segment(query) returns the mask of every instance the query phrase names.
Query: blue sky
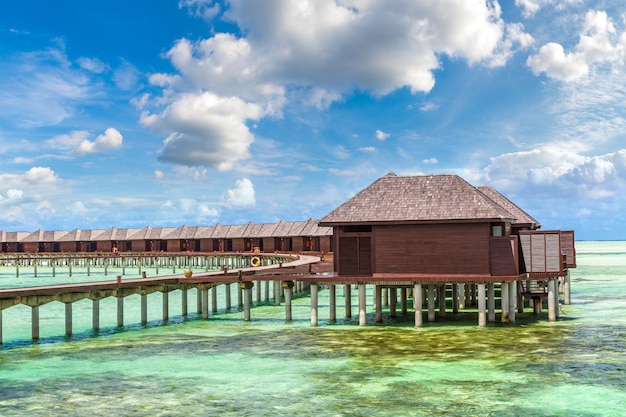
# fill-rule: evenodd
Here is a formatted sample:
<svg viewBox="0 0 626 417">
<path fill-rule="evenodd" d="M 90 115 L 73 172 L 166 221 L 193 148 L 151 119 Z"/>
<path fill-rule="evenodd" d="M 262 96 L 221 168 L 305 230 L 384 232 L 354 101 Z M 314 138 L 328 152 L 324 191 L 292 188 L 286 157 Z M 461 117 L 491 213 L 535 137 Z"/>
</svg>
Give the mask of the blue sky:
<svg viewBox="0 0 626 417">
<path fill-rule="evenodd" d="M 417 1 L 329 0 L 214 1 L 210 0 L 153 1 L 145 0 L 100 2 L 28 0 L 0 5 L 0 230 L 15 231 L 93 229 L 128 227 L 256 223 L 320 218 L 373 181 L 391 171 L 399 175 L 457 173 L 474 185 L 492 185 L 540 221 L 545 229 L 575 229 L 577 239 L 626 239 L 626 15 L 620 1 L 528 0 L 489 2 L 458 0 Z"/>
</svg>

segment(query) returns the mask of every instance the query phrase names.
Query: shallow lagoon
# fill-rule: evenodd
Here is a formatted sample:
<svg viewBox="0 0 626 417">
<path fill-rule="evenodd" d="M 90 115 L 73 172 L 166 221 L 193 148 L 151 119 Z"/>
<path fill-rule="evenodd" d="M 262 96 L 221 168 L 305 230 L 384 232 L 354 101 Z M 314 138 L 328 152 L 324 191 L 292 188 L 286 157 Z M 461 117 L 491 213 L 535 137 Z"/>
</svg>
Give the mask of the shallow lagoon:
<svg viewBox="0 0 626 417">
<path fill-rule="evenodd" d="M 30 308 L 15 307 L 4 311 L 4 345 L 0 351 L 0 415 L 125 415 L 330 416 L 621 416 L 626 408 L 626 242 L 577 242 L 578 268 L 572 271 L 572 305 L 563 307 L 562 320 L 549 324 L 545 312 L 539 321 L 527 311 L 514 325 L 491 324 L 486 328 L 478 328 L 475 312 L 462 313 L 415 330 L 412 314 L 392 320 L 386 316 L 384 325 L 374 325 L 373 309 L 369 306 L 368 327 L 358 327 L 358 318 L 329 323 L 327 291 L 320 292 L 320 327 L 310 328 L 309 298 L 295 298 L 293 310 L 294 322 L 284 322 L 284 306 L 263 305 L 252 309 L 252 322 L 244 323 L 242 311 L 222 312 L 203 322 L 193 313 L 188 320 L 179 317 L 176 291 L 170 297 L 170 321 L 164 325 L 161 321 L 160 293 L 149 298 L 149 326 L 131 324 L 121 329 L 115 329 L 115 300 L 101 301 L 101 332 L 91 332 L 91 302 L 74 306 L 74 337 L 67 339 L 63 335 L 63 305 L 55 302 L 41 308 L 41 342 L 30 342 Z M 126 322 L 139 322 L 139 299 L 125 301 Z M 189 300 L 196 300 L 190 291 Z"/>
</svg>

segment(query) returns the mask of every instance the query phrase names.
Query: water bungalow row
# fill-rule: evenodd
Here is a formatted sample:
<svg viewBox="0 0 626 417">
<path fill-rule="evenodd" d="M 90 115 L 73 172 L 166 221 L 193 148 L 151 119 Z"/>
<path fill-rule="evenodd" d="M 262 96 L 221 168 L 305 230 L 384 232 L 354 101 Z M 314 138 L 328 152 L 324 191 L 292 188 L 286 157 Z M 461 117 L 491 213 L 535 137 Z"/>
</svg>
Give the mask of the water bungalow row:
<svg viewBox="0 0 626 417">
<path fill-rule="evenodd" d="M 121 228 L 112 227 L 107 230 L 87 230 L 75 229 L 71 231 L 45 231 L 41 229 L 34 232 L 22 232 L 0 231 L 1 253 L 63 253 L 86 252 L 251 252 L 313 252 L 332 252 L 332 227 L 319 227 L 317 220 L 287 222 L 283 220 L 275 223 L 256 224 L 252 222 L 242 225 L 226 225 L 165 227 Z"/>
</svg>

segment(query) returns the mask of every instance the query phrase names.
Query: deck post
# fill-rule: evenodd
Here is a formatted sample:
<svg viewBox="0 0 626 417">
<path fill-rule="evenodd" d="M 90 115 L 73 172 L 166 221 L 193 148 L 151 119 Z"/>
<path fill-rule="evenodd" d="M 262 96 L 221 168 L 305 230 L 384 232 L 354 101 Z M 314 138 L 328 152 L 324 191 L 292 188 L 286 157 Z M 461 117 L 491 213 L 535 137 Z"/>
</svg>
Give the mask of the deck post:
<svg viewBox="0 0 626 417">
<path fill-rule="evenodd" d="M 557 321 L 556 310 L 557 309 L 556 302 L 556 298 L 555 294 L 556 290 L 555 280 L 551 278 L 548 281 L 548 315 L 549 321 Z"/>
<path fill-rule="evenodd" d="M 231 310 L 232 306 L 231 297 L 231 284 L 228 283 L 224 285 L 225 291 L 225 307 L 227 312 Z M 258 287 L 260 290 L 260 280 L 259 283 L 259 287 Z"/>
<path fill-rule="evenodd" d="M 209 302 L 208 296 L 209 291 L 207 288 L 202 288 L 201 290 L 202 304 L 202 318 L 206 320 L 207 318 L 208 320 L 209 310 L 208 306 Z"/>
<path fill-rule="evenodd" d="M 427 301 L 428 307 L 428 321 L 430 322 L 434 322 L 435 320 L 435 288 L 434 284 L 429 284 L 428 287 L 428 297 Z"/>
<path fill-rule="evenodd" d="M 119 327 L 123 327 L 124 325 L 124 297 L 121 295 L 117 295 L 117 326 Z"/>
<path fill-rule="evenodd" d="M 261 282 L 263 281 L 257 280 L 256 285 L 256 302 L 259 303 L 262 301 L 262 289 Z"/>
<path fill-rule="evenodd" d="M 516 313 L 517 291 L 517 281 L 512 281 L 508 283 L 509 285 L 509 322 L 513 324 L 516 320 Z"/>
<path fill-rule="evenodd" d="M 496 320 L 495 305 L 496 307 L 495 292 L 495 286 L 493 282 L 487 283 L 487 320 L 490 322 L 495 322 Z"/>
<path fill-rule="evenodd" d="M 71 302 L 67 302 L 66 304 L 65 302 L 65 332 L 66 336 L 71 336 L 72 334 L 72 308 L 73 304 Z"/>
<path fill-rule="evenodd" d="M 188 298 L 187 289 L 182 287 L 181 292 L 181 313 L 183 317 L 187 317 L 188 315 Z"/>
<path fill-rule="evenodd" d="M 31 307 L 32 331 L 32 339 L 34 340 L 38 340 L 40 336 L 39 329 L 40 331 L 39 318 L 39 306 L 34 306 L 32 307 Z"/>
<path fill-rule="evenodd" d="M 472 291 L 471 286 L 473 284 L 467 283 L 464 286 L 464 293 L 465 297 L 464 306 L 466 307 L 470 307 L 472 304 L 471 295 Z"/>
<path fill-rule="evenodd" d="M 375 306 L 375 323 L 382 323 L 382 315 L 383 297 L 383 293 L 387 293 L 387 290 L 380 285 L 374 285 L 375 293 L 375 298 L 374 302 Z M 386 296 L 387 300 L 388 302 L 388 298 Z"/>
<path fill-rule="evenodd" d="M 564 278 L 564 284 L 563 288 L 564 296 L 564 305 L 570 305 L 571 303 L 571 289 L 570 282 L 571 282 L 569 269 Z"/>
<path fill-rule="evenodd" d="M 276 306 L 280 306 L 281 300 L 281 290 L 280 281 L 273 281 L 274 297 L 274 305 Z"/>
<path fill-rule="evenodd" d="M 359 326 L 366 326 L 366 285 L 362 283 L 358 283 L 359 303 Z"/>
<path fill-rule="evenodd" d="M 438 286 L 437 291 L 438 289 L 438 292 L 437 297 L 438 295 L 439 309 L 438 316 L 442 318 L 446 316 L 446 284 L 443 284 Z"/>
<path fill-rule="evenodd" d="M 396 318 L 397 316 L 396 310 L 397 308 L 397 288 L 393 287 L 389 289 L 390 295 L 390 317 L 392 318 Z"/>
<path fill-rule="evenodd" d="M 3 309 L 0 308 L 0 345 L 4 344 L 3 343 Z"/>
<path fill-rule="evenodd" d="M 244 306 L 243 295 L 243 290 L 242 288 L 238 288 L 237 293 L 238 307 L 240 307 L 240 308 Z"/>
<path fill-rule="evenodd" d="M 406 315 L 408 310 L 407 303 L 407 288 L 403 287 L 402 287 L 400 291 L 401 303 L 401 314 Z"/>
<path fill-rule="evenodd" d="M 264 301 L 269 301 L 270 297 L 269 298 L 270 288 L 270 281 L 265 281 L 265 288 L 264 297 Z"/>
<path fill-rule="evenodd" d="M 162 305 L 163 321 L 165 322 L 169 320 L 169 292 L 165 289 L 162 294 Z"/>
<path fill-rule="evenodd" d="M 99 299 L 93 299 L 92 302 L 92 327 L 94 331 L 98 331 L 99 329 Z"/>
<path fill-rule="evenodd" d="M 458 284 L 454 283 L 452 285 L 452 310 L 453 314 L 458 314 L 459 309 L 458 290 Z"/>
<path fill-rule="evenodd" d="M 251 316 L 250 312 L 252 303 L 252 289 L 253 285 L 254 285 L 252 281 L 248 281 L 244 282 L 239 282 L 239 293 L 243 292 L 244 300 L 244 321 L 251 321 Z"/>
<path fill-rule="evenodd" d="M 334 284 L 330 284 L 329 287 L 329 312 L 330 317 L 329 317 L 331 322 L 335 322 L 336 320 L 336 285 Z"/>
<path fill-rule="evenodd" d="M 413 292 L 413 298 L 415 314 L 415 327 L 423 327 L 422 307 L 422 303 L 423 299 L 422 294 L 423 290 L 422 289 L 422 284 L 415 282 Z"/>
<path fill-rule="evenodd" d="M 461 310 L 465 309 L 465 296 L 464 298 L 465 290 L 465 284 L 459 284 L 458 287 L 458 294 L 459 292 L 458 299 L 458 304 L 459 310 Z"/>
<path fill-rule="evenodd" d="M 198 285 L 196 288 L 196 312 L 199 314 L 203 313 L 202 312 L 202 291 Z"/>
<path fill-rule="evenodd" d="M 218 305 L 217 286 L 215 286 L 211 289 L 211 293 L 212 299 L 211 297 L 212 309 L 212 313 L 217 313 L 218 311 Z"/>
<path fill-rule="evenodd" d="M 140 307 L 141 313 L 140 311 L 141 321 L 141 325 L 146 325 L 147 323 L 147 294 L 143 293 L 140 296 Z"/>
<path fill-rule="evenodd" d="M 387 288 L 382 288 L 382 297 L 383 297 L 382 301 L 382 305 L 386 307 L 389 306 L 389 289 Z"/>
<path fill-rule="evenodd" d="M 486 315 L 486 306 L 485 287 L 485 283 L 477 283 L 478 301 L 478 325 L 481 327 L 485 327 L 487 322 Z"/>
<path fill-rule="evenodd" d="M 351 299 L 351 285 L 349 284 L 345 284 L 344 287 L 345 308 L 345 318 L 350 318 L 352 317 L 351 304 L 352 300 Z"/>
<path fill-rule="evenodd" d="M 509 323 L 509 287 L 508 282 L 502 282 L 501 285 L 501 323 Z"/>
<path fill-rule="evenodd" d="M 318 287 L 317 283 L 313 283 L 310 287 L 311 309 L 311 326 L 315 328 L 318 324 Z"/>
<path fill-rule="evenodd" d="M 287 321 L 292 321 L 292 294 L 294 286 L 294 281 L 283 281 L 282 284 L 285 294 L 285 312 Z"/>
</svg>

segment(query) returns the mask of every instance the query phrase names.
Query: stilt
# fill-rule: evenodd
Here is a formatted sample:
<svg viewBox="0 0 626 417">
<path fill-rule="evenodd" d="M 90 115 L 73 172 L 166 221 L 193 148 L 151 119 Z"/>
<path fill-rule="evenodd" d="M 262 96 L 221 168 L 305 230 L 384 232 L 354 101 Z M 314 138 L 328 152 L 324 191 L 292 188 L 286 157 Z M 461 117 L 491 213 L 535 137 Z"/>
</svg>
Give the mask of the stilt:
<svg viewBox="0 0 626 417">
<path fill-rule="evenodd" d="M 141 294 L 140 297 L 141 321 L 141 325 L 146 325 L 147 323 L 147 294 Z"/>
<path fill-rule="evenodd" d="M 428 305 L 428 321 L 430 322 L 434 322 L 435 320 L 435 288 L 434 284 L 429 284 L 428 287 L 428 297 L 427 301 Z"/>
<path fill-rule="evenodd" d="M 459 309 L 461 310 L 465 309 L 465 284 L 459 284 L 459 290 L 458 288 L 459 294 Z"/>
<path fill-rule="evenodd" d="M 365 326 L 366 324 L 366 288 L 365 284 L 358 284 L 359 302 L 359 325 L 361 326 Z"/>
<path fill-rule="evenodd" d="M 244 306 L 243 295 L 243 290 L 242 288 L 238 288 L 237 292 L 238 306 L 240 308 L 242 308 Z M 281 304 L 276 304 L 279 305 Z"/>
<path fill-rule="evenodd" d="M 513 324 L 516 320 L 516 313 L 517 291 L 517 281 L 512 281 L 508 283 L 509 285 L 509 322 Z"/>
<path fill-rule="evenodd" d="M 311 308 L 311 326 L 315 328 L 318 324 L 318 285 L 315 283 L 310 285 Z"/>
<path fill-rule="evenodd" d="M 501 285 L 501 323 L 509 323 L 509 287 L 508 282 L 502 282 Z"/>
<path fill-rule="evenodd" d="M 256 302 L 259 303 L 261 302 L 262 296 L 262 291 L 261 282 L 259 279 L 256 283 Z"/>
<path fill-rule="evenodd" d="M 382 305 L 386 307 L 389 306 L 389 289 L 387 288 L 382 288 L 381 292 L 382 292 L 383 299 L 382 301 Z"/>
<path fill-rule="evenodd" d="M 336 285 L 330 283 L 329 288 L 329 316 L 331 322 L 335 322 L 336 320 Z"/>
<path fill-rule="evenodd" d="M 471 287 L 471 306 L 473 306 L 477 305 L 477 289 L 476 284 L 471 284 L 470 289 Z"/>
<path fill-rule="evenodd" d="M 99 299 L 93 299 L 92 302 L 92 327 L 94 331 L 99 331 Z"/>
<path fill-rule="evenodd" d="M 169 320 L 169 292 L 165 290 L 164 290 L 162 294 L 162 304 L 163 321 L 165 322 Z"/>
<path fill-rule="evenodd" d="M 251 317 L 252 293 L 253 281 L 248 281 L 246 282 L 240 282 L 239 285 L 240 294 L 243 290 L 244 306 L 244 321 L 250 321 Z"/>
<path fill-rule="evenodd" d="M 423 327 L 422 306 L 422 302 L 423 298 L 422 293 L 422 284 L 416 283 L 413 289 L 413 298 L 415 314 L 415 327 Z"/>
<path fill-rule="evenodd" d="M 438 315 L 441 319 L 442 318 L 446 316 L 446 284 L 441 284 L 443 285 L 439 285 L 437 289 L 438 293 L 439 309 Z"/>
<path fill-rule="evenodd" d="M 211 296 L 212 310 L 211 308 L 212 313 L 217 313 L 218 311 L 218 303 L 217 286 L 214 286 L 211 290 Z"/>
<path fill-rule="evenodd" d="M 452 285 L 452 310 L 453 314 L 458 314 L 459 307 L 458 292 L 458 284 L 454 283 Z"/>
<path fill-rule="evenodd" d="M 569 269 L 564 278 L 564 305 L 570 305 L 571 303 L 571 289 L 570 282 L 571 282 Z"/>
<path fill-rule="evenodd" d="M 374 301 L 375 307 L 375 322 L 378 323 L 382 323 L 382 315 L 383 293 L 387 293 L 386 289 L 382 288 L 382 286 L 378 285 L 374 285 L 375 293 Z"/>
<path fill-rule="evenodd" d="M 348 319 L 352 317 L 351 306 L 351 285 L 347 283 L 344 287 L 345 310 L 345 317 Z"/>
<path fill-rule="evenodd" d="M 286 321 L 292 321 L 292 293 L 294 286 L 294 281 L 284 281 L 282 283 L 285 295 L 285 307 Z"/>
<path fill-rule="evenodd" d="M 0 309 L 0 345 L 4 344 L 3 343 L 3 311 L 4 310 Z"/>
<path fill-rule="evenodd" d="M 32 329 L 32 339 L 34 340 L 38 340 L 40 336 L 39 311 L 39 306 L 34 306 L 32 307 L 31 307 Z"/>
<path fill-rule="evenodd" d="M 224 285 L 225 291 L 225 307 L 227 312 L 231 311 L 232 306 L 231 297 L 231 285 L 228 283 Z M 258 289 L 260 289 L 260 283 Z"/>
<path fill-rule="evenodd" d="M 532 298 L 533 304 L 533 314 L 536 315 L 540 315 L 542 310 L 542 299 L 539 297 L 534 297 Z"/>
<path fill-rule="evenodd" d="M 183 317 L 187 317 L 188 315 L 188 297 L 187 290 L 188 289 L 185 288 L 181 289 L 181 313 Z"/>
<path fill-rule="evenodd" d="M 66 304 L 65 302 L 65 332 L 66 336 L 71 336 L 72 334 L 72 309 L 73 305 L 71 302 L 67 302 Z"/>
<path fill-rule="evenodd" d="M 281 298 L 281 290 L 280 281 L 273 281 L 274 283 L 274 305 L 276 306 L 280 306 Z"/>
<path fill-rule="evenodd" d="M 202 288 L 201 291 L 201 297 L 202 301 L 201 305 L 202 311 L 201 311 L 203 320 L 204 319 L 208 319 L 209 313 L 209 292 L 207 288 Z"/>
<path fill-rule="evenodd" d="M 394 287 L 389 289 L 390 307 L 390 312 L 389 316 L 392 318 L 396 318 L 397 317 L 396 313 L 397 303 L 397 288 Z"/>
<path fill-rule="evenodd" d="M 477 284 L 478 312 L 478 325 L 481 327 L 485 327 L 487 322 L 486 311 L 485 285 L 484 283 Z"/>
<path fill-rule="evenodd" d="M 401 303 L 401 313 L 404 315 L 406 315 L 408 310 L 407 303 L 407 288 L 402 287 L 400 291 Z"/>
<path fill-rule="evenodd" d="M 268 302 L 270 298 L 269 296 L 270 292 L 270 281 L 265 281 L 265 288 L 264 297 L 264 301 Z"/>
<path fill-rule="evenodd" d="M 556 309 L 557 311 L 556 294 L 555 296 L 556 288 L 556 280 L 552 278 L 548 280 L 548 317 L 549 321 L 557 321 L 557 314 Z"/>
<path fill-rule="evenodd" d="M 117 299 L 117 326 L 119 327 L 123 327 L 124 325 L 124 297 L 118 294 Z"/>
<path fill-rule="evenodd" d="M 495 286 L 493 282 L 487 283 L 487 311 L 488 309 L 487 318 L 488 322 L 496 322 L 496 315 L 495 308 L 496 304 L 495 295 Z"/>
</svg>

